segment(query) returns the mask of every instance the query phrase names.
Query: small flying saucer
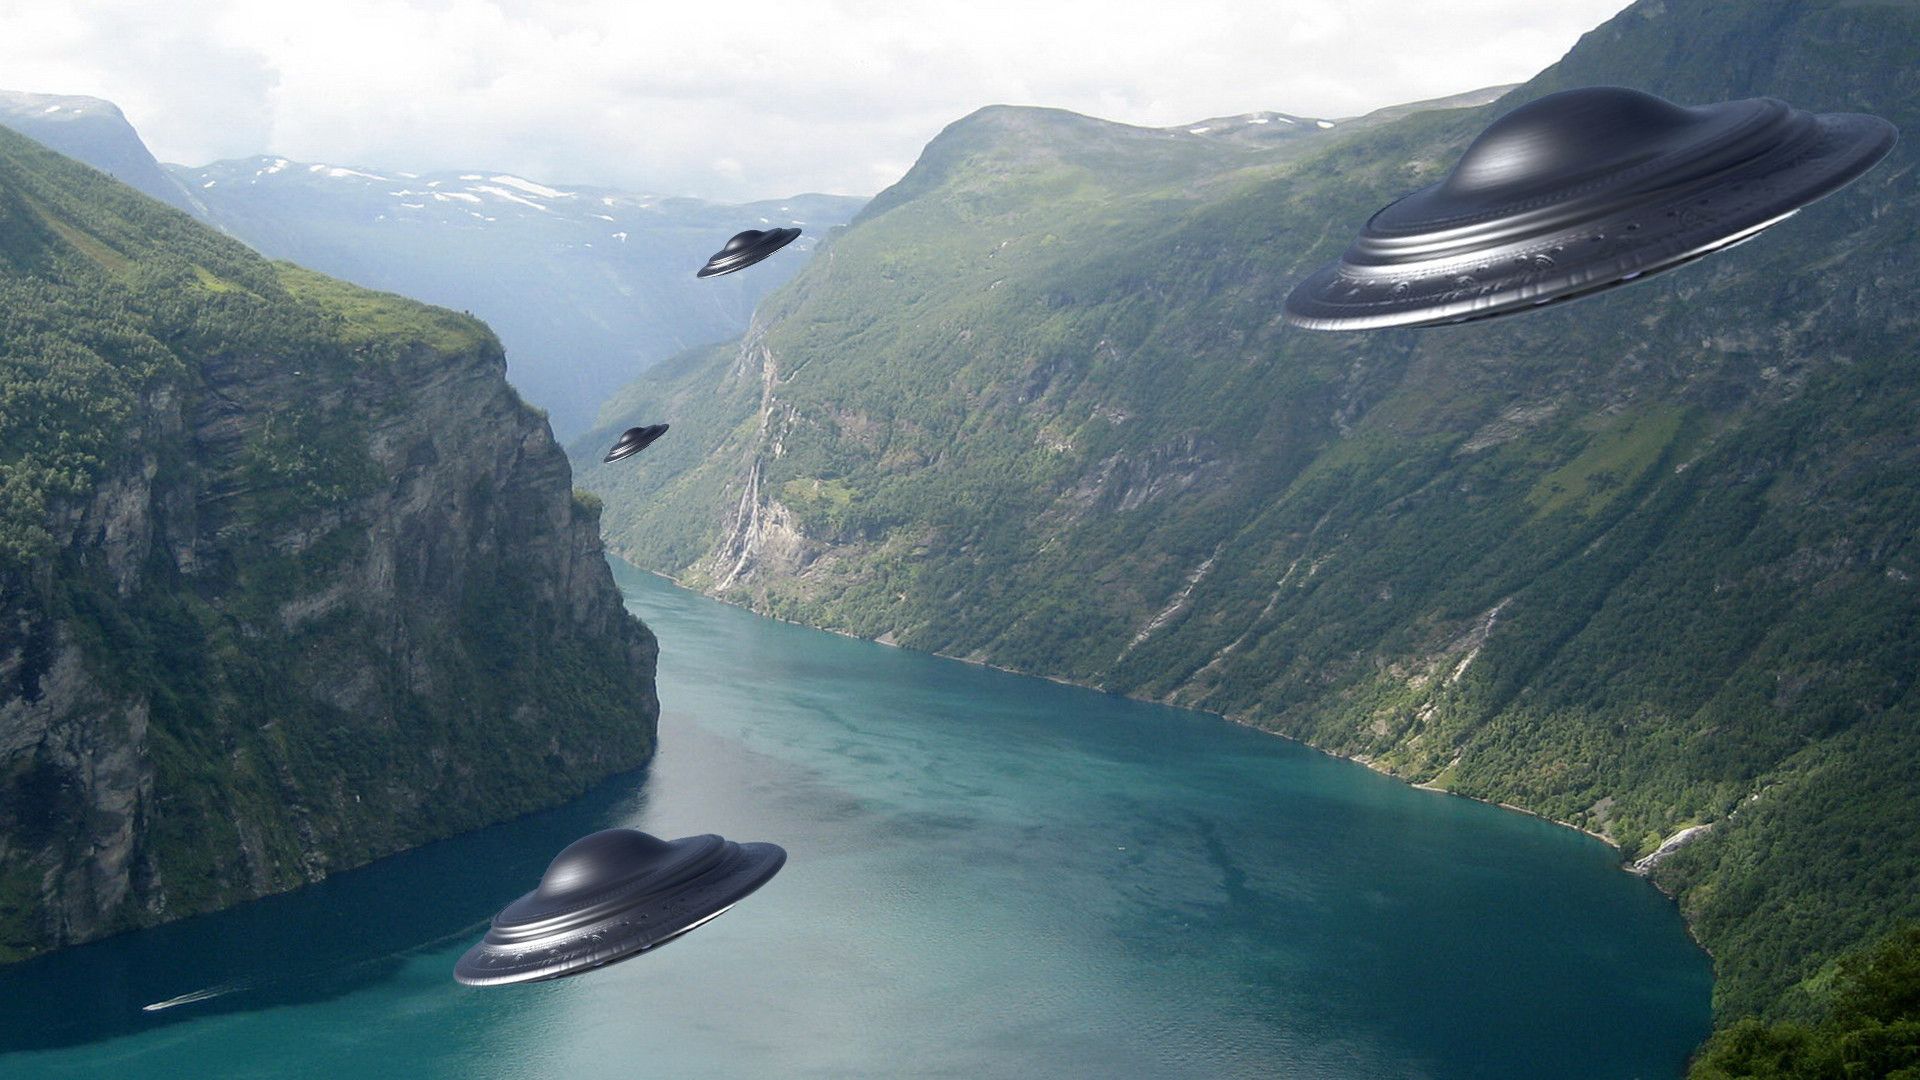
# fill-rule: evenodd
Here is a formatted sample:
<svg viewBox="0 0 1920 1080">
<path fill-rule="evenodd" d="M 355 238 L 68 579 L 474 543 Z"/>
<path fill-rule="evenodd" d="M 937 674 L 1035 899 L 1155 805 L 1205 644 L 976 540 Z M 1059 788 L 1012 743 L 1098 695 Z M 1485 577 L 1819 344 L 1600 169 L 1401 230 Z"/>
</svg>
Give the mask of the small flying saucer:
<svg viewBox="0 0 1920 1080">
<path fill-rule="evenodd" d="M 1515 313 L 1633 281 L 1742 242 L 1859 177 L 1887 154 L 1897 138 L 1893 124 L 1865 114 L 1813 114 L 1768 97 L 1686 108 L 1646 93 L 1618 87 L 1589 87 L 1547 95 L 1507 113 L 1477 137 L 1445 180 L 1402 197 L 1374 215 L 1342 257 L 1301 281 L 1285 302 L 1287 322 L 1312 330 L 1345 330 L 1440 325 Z"/>
<path fill-rule="evenodd" d="M 668 431 L 669 427 L 668 423 L 631 428 L 625 431 L 603 459 L 607 464 L 636 454 L 650 445 Z"/>
<path fill-rule="evenodd" d="M 596 832 L 568 846 L 552 862 L 537 887 L 496 914 L 486 935 L 463 955 L 454 968 L 454 979 L 466 985 L 485 986 L 545 980 L 579 974 L 646 952 L 718 916 L 772 878 L 785 863 L 786 851 L 774 844 L 731 842 L 712 834 L 667 841 L 629 828 Z"/>
<path fill-rule="evenodd" d="M 800 228 L 776 228 L 768 231 L 750 230 L 741 232 L 732 237 L 720 251 L 716 252 L 695 275 L 700 278 L 727 274 L 760 262 L 801 235 Z"/>
</svg>

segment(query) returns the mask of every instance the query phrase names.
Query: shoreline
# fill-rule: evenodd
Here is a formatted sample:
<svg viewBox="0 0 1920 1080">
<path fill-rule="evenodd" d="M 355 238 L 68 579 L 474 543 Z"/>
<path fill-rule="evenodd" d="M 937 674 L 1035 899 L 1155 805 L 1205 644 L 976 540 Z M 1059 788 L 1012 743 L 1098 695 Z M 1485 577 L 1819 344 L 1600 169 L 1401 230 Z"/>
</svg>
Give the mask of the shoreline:
<svg viewBox="0 0 1920 1080">
<path fill-rule="evenodd" d="M 1678 896 L 1658 883 L 1650 869 L 1643 871 L 1627 859 L 1621 845 L 1609 837 L 1586 828 L 1513 803 L 1477 797 L 1427 783 L 1413 781 L 1367 759 L 1330 750 L 1291 735 L 1261 726 L 1244 717 L 1122 694 L 1066 678 L 1019 671 L 982 660 L 926 650 L 910 650 L 1023 677 L 1043 679 L 1050 682 L 1145 703 L 1183 709 L 1206 715 L 1293 743 L 1331 758 L 1351 762 L 1411 788 L 1448 797 L 1461 798 L 1539 819 L 1582 834 L 1603 843 L 1614 852 L 1618 871 L 1643 879 L 1672 905 L 1690 942 L 1717 968 L 1718 959 L 1698 934 L 1694 923 L 1679 903 Z M 618 553 L 608 552 L 631 567 L 694 594 L 778 622 L 824 631 L 849 639 L 895 649 L 908 648 L 893 642 L 869 638 L 839 629 L 818 626 L 761 612 L 749 605 L 690 586 L 670 574 L 640 567 Z M 1665 850 L 1670 841 L 1691 832 L 1704 831 L 1701 826 L 1687 826 L 1665 839 L 1656 851 Z"/>
<path fill-rule="evenodd" d="M 1673 895 L 1653 881 L 1652 874 L 1635 870 L 1635 864 L 1628 861 L 1620 844 L 1608 836 L 1517 804 L 1474 796 L 1424 782 L 1417 782 L 1361 756 L 1342 753 L 1261 725 L 1248 718 L 1155 699 L 1135 697 L 1063 677 L 1021 671 L 976 658 L 923 650 L 911 650 L 946 659 L 1028 678 L 1033 678 L 1144 703 L 1179 708 L 1213 717 L 1265 734 L 1286 740 L 1329 757 L 1352 762 L 1415 789 L 1465 799 L 1532 817 L 1582 834 L 1604 843 L 1619 856 L 1619 870 L 1645 879 L 1672 900 Z M 895 642 L 869 638 L 840 629 L 819 626 L 762 612 L 750 605 L 693 587 L 668 573 L 642 568 L 628 561 L 628 565 L 695 594 L 771 620 L 834 634 L 841 637 L 896 649 L 908 648 Z M 1688 826 L 1673 834 L 1678 837 L 1701 826 Z M 1691 921 L 1686 922 L 1689 936 L 1694 937 Z M 625 555 L 615 555 L 627 562 Z"/>
</svg>

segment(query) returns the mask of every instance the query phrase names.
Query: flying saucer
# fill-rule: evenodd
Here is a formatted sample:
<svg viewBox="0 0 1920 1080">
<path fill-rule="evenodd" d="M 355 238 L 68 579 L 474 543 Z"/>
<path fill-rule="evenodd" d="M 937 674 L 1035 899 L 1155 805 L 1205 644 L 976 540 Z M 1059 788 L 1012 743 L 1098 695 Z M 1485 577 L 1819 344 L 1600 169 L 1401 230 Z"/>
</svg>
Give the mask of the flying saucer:
<svg viewBox="0 0 1920 1080">
<path fill-rule="evenodd" d="M 520 897 L 495 916 L 486 935 L 457 961 L 453 977 L 465 985 L 484 986 L 536 981 L 575 975 L 631 957 L 658 946 L 722 914 L 774 876 L 785 863 L 786 851 L 770 843 L 734 843 L 712 834 L 667 841 L 629 828 L 596 832 L 568 846 L 552 861 L 537 889 Z"/>
<path fill-rule="evenodd" d="M 760 262 L 801 235 L 799 228 L 777 228 L 768 231 L 746 230 L 733 236 L 720 251 L 716 252 L 695 275 L 700 278 L 727 274 Z"/>
<path fill-rule="evenodd" d="M 1888 153 L 1897 138 L 1894 125 L 1868 114 L 1811 114 L 1774 99 L 1760 98 L 1688 108 L 1624 87 L 1589 87 L 1544 96 L 1503 116 L 1477 137 L 1445 180 L 1405 196 L 1375 214 L 1342 257 L 1301 281 L 1285 302 L 1287 322 L 1318 331 L 1437 325 L 1510 314 L 1632 281 L 1739 243 L 1862 175 Z"/>
<path fill-rule="evenodd" d="M 625 431 L 603 459 L 607 464 L 636 454 L 650 445 L 669 430 L 668 423 L 631 428 Z"/>
</svg>

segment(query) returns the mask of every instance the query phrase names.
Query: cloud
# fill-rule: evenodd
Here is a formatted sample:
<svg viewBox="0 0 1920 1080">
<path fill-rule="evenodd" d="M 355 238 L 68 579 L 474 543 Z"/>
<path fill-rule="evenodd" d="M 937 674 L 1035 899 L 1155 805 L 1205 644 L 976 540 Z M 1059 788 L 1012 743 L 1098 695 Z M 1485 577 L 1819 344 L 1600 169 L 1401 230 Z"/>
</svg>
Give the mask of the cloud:
<svg viewBox="0 0 1920 1080">
<path fill-rule="evenodd" d="M 813 189 L 868 194 L 899 176 L 934 132 L 986 103 L 1046 104 L 1131 123 L 1164 126 L 1262 108 L 1331 117 L 1526 77 L 1559 57 L 1581 33 L 1623 7 L 1626 0 L 1570 0 L 1546 5 L 1517 0 L 1352 0 L 1344 4 L 1194 0 L 1182 5 L 1136 0 L 986 0 L 972 4 L 861 0 L 636 5 L 617 0 L 337 0 L 316 4 L 75 0 L 59 5 L 0 2 L 0 71 L 11 89 L 92 94 L 118 102 L 162 158 L 191 163 L 270 151 L 298 159 L 402 169 L 499 168 L 539 178 L 717 198 L 771 197 Z"/>
<path fill-rule="evenodd" d="M 275 77 L 270 57 L 251 49 L 224 44 L 190 19 L 179 19 L 163 6 L 132 0 L 70 4 L 13 4 L 0 0 L 0 75 L 9 89 L 94 95 L 112 100 L 139 121 L 144 133 L 176 133 L 184 146 L 222 145 L 259 147 L 271 131 L 269 96 Z M 205 133 L 219 132 L 223 139 L 206 140 Z"/>
</svg>

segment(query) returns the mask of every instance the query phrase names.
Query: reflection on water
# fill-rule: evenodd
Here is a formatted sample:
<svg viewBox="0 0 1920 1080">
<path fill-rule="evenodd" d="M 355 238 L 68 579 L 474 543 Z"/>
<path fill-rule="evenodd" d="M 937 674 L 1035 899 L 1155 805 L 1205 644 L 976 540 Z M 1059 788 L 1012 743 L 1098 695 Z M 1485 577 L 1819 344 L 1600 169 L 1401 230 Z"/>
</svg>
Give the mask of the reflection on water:
<svg viewBox="0 0 1920 1080">
<path fill-rule="evenodd" d="M 1674 1076 L 1707 1026 L 1708 968 L 1668 904 L 1595 842 L 1540 821 L 1421 791 L 1222 721 L 770 623 L 618 568 L 631 600 L 662 638 L 662 752 L 648 772 L 619 777 L 567 807 L 399 856 L 285 897 L 63 953 L 0 973 L 1 1074 L 567 1076 L 1246 1076 L 1365 1077 Z M 665 949 L 580 979 L 482 991 L 454 985 L 450 966 L 500 904 L 534 884 L 549 857 L 578 835 L 619 823 L 670 836 L 709 831 L 788 847 L 787 870 L 724 917 Z"/>
</svg>

